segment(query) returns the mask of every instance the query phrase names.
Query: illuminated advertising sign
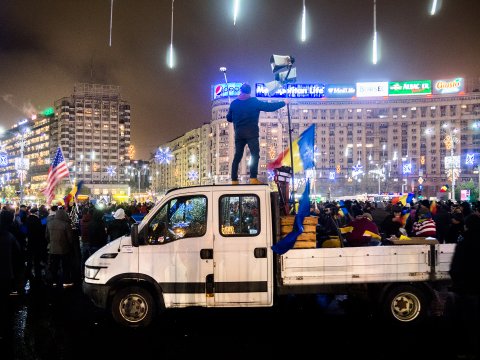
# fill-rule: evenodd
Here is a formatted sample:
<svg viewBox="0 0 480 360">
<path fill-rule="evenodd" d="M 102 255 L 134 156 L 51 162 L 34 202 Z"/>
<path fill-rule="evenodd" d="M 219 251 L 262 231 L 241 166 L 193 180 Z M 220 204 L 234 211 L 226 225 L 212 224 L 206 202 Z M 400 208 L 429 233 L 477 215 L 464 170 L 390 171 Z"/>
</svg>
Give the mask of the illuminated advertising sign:
<svg viewBox="0 0 480 360">
<path fill-rule="evenodd" d="M 350 98 L 355 96 L 356 94 L 356 88 L 354 84 L 327 84 L 325 90 L 325 96 L 329 98 Z"/>
<path fill-rule="evenodd" d="M 212 100 L 215 100 L 220 98 L 224 98 L 229 96 L 231 97 L 235 97 L 239 95 L 240 93 L 240 88 L 242 85 L 242 83 L 228 83 L 228 90 L 227 87 L 227 83 L 222 84 L 213 85 L 212 88 Z"/>
<path fill-rule="evenodd" d="M 427 95 L 432 93 L 431 80 L 411 80 L 413 81 L 395 82 L 390 82 L 388 89 L 388 96 L 397 96 L 420 95 Z"/>
<path fill-rule="evenodd" d="M 457 93 L 463 91 L 464 91 L 464 79 L 462 78 L 457 78 L 453 79 L 450 79 L 434 80 L 433 85 L 433 92 L 436 94 L 446 94 Z"/>
<path fill-rule="evenodd" d="M 277 90 L 273 95 L 269 95 L 268 88 L 262 83 L 257 83 L 255 87 L 255 96 L 264 97 L 276 97 L 303 98 L 321 98 L 325 97 L 325 84 L 289 84 Z"/>
<path fill-rule="evenodd" d="M 357 82 L 356 85 L 356 91 L 357 97 L 381 97 L 388 96 L 388 82 Z"/>
</svg>

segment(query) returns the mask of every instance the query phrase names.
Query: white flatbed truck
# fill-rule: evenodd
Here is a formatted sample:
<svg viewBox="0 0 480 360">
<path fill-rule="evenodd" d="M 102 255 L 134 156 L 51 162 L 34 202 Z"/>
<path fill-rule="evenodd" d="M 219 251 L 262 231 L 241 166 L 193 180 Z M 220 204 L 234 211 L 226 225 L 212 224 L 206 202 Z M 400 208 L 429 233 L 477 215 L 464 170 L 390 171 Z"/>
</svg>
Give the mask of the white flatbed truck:
<svg viewBox="0 0 480 360">
<path fill-rule="evenodd" d="M 132 327 L 148 326 L 159 312 L 170 308 L 201 307 L 271 307 L 285 295 L 300 294 L 362 294 L 391 320 L 406 323 L 416 322 L 428 315 L 429 302 L 434 298 L 434 288 L 450 280 L 448 272 L 455 245 L 426 241 L 422 244 L 355 247 L 292 249 L 282 255 L 275 254 L 270 247 L 281 239 L 280 226 L 279 195 L 264 185 L 211 185 L 174 189 L 168 192 L 145 217 L 140 224 L 133 226 L 131 235 L 114 240 L 99 250 L 86 261 L 83 291 L 96 305 L 109 311 L 118 323 Z"/>
</svg>

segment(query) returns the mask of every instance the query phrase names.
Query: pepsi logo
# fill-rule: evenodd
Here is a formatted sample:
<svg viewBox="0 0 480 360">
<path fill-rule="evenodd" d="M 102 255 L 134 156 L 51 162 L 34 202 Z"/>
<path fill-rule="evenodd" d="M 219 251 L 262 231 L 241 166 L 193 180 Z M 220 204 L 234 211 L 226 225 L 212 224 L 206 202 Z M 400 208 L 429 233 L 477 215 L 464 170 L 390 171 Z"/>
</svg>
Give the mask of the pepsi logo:
<svg viewBox="0 0 480 360">
<path fill-rule="evenodd" d="M 215 92 L 214 90 L 215 96 L 220 96 L 223 92 L 223 86 L 221 85 L 217 85 L 215 88 Z"/>
</svg>

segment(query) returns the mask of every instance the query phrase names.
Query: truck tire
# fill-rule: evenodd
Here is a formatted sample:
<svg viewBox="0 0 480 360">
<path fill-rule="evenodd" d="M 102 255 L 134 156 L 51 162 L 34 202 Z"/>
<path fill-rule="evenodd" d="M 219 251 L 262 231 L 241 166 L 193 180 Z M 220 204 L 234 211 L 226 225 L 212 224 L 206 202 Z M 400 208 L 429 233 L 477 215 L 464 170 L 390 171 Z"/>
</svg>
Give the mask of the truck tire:
<svg viewBox="0 0 480 360">
<path fill-rule="evenodd" d="M 129 327 L 146 327 L 151 323 L 155 316 L 156 310 L 155 303 L 152 296 L 149 291 L 141 287 L 134 286 L 121 289 L 113 296 L 111 310 L 114 321 L 122 325 Z"/>
<path fill-rule="evenodd" d="M 427 307 L 428 309 L 425 292 L 421 289 L 407 284 L 393 287 L 386 295 L 383 302 L 383 313 L 387 320 L 392 322 L 405 324 L 406 323 L 419 323 L 426 317 Z"/>
</svg>

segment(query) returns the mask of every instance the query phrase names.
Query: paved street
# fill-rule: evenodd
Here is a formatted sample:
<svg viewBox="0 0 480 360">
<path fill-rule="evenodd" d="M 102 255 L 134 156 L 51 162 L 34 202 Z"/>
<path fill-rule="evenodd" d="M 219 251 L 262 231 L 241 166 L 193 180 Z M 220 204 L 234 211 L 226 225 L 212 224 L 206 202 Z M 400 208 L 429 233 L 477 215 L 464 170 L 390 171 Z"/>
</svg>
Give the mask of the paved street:
<svg viewBox="0 0 480 360">
<path fill-rule="evenodd" d="M 14 314 L 11 338 L 2 340 L 1 359 L 11 358 L 20 360 L 43 359 L 175 359 L 193 356 L 214 359 L 235 359 L 286 358 L 291 355 L 293 359 L 311 358 L 326 359 L 454 359 L 454 345 L 451 340 L 452 332 L 448 316 L 433 316 L 423 325 L 407 329 L 385 324 L 369 314 L 358 304 L 332 302 L 326 310 L 316 301 L 305 302 L 293 301 L 283 309 L 182 309 L 169 311 L 160 318 L 148 329 L 123 329 L 114 324 L 106 313 L 94 307 L 82 293 L 78 286 L 58 292 L 44 287 L 32 288 L 29 295 L 14 298 Z M 326 354 L 335 354 L 332 358 Z"/>
</svg>

